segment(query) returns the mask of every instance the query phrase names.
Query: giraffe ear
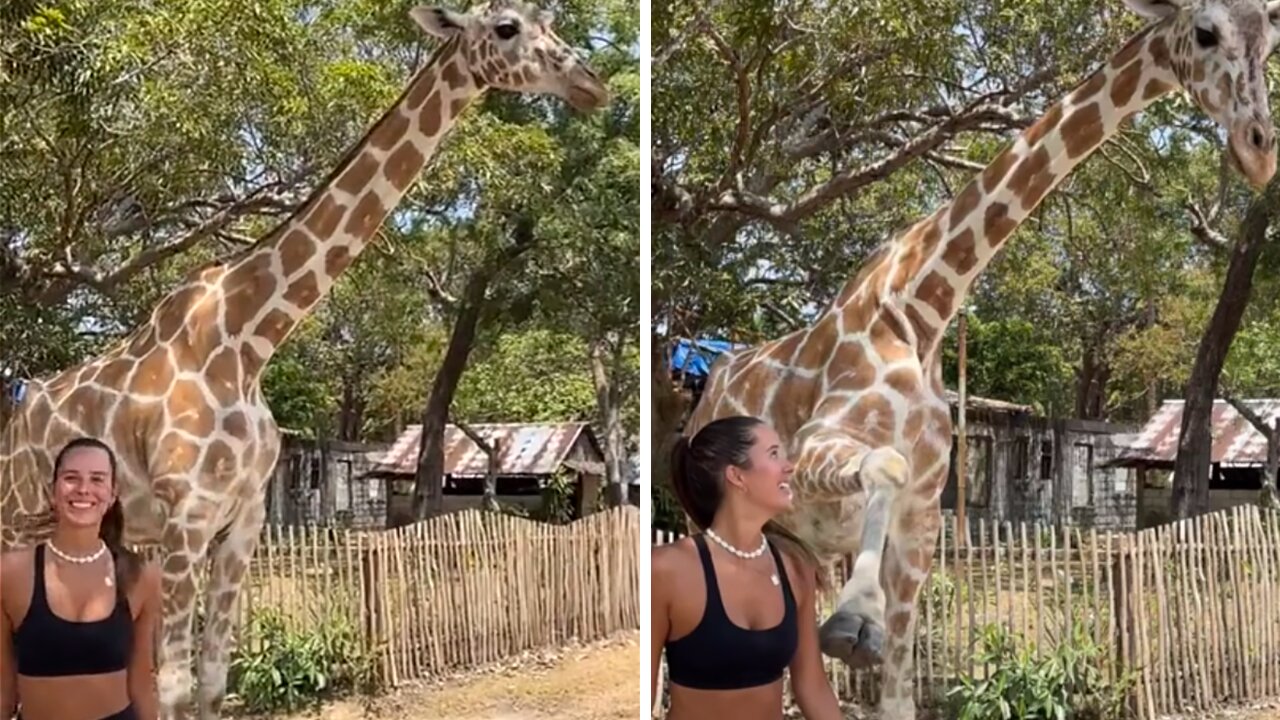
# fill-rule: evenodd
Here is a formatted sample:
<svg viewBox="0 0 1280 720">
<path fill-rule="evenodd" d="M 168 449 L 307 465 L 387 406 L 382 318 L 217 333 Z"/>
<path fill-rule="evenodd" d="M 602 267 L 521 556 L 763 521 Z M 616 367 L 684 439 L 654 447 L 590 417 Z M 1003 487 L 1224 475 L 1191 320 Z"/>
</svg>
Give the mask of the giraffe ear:
<svg viewBox="0 0 1280 720">
<path fill-rule="evenodd" d="M 1129 9 L 1140 16 L 1151 19 L 1160 19 L 1176 13 L 1183 8 L 1186 0 L 1123 0 Z"/>
<path fill-rule="evenodd" d="M 428 6 L 418 6 L 410 10 L 410 16 L 429 34 L 442 39 L 448 39 L 461 32 L 465 29 L 470 19 L 468 15 L 440 7 Z"/>
<path fill-rule="evenodd" d="M 1267 11 L 1273 28 L 1280 30 L 1280 0 L 1271 0 L 1267 5 Z"/>
</svg>

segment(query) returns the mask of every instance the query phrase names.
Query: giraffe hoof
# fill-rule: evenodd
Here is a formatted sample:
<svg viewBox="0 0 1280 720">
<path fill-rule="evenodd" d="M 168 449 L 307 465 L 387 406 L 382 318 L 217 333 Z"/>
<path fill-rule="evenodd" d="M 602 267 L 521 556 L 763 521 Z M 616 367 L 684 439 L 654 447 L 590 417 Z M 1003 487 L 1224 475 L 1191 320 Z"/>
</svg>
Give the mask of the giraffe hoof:
<svg viewBox="0 0 1280 720">
<path fill-rule="evenodd" d="M 883 628 L 868 617 L 853 612 L 841 610 L 835 613 L 823 623 L 819 631 L 820 645 L 822 652 L 828 656 L 838 659 L 855 668 L 868 667 L 881 662 L 885 636 Z"/>
</svg>

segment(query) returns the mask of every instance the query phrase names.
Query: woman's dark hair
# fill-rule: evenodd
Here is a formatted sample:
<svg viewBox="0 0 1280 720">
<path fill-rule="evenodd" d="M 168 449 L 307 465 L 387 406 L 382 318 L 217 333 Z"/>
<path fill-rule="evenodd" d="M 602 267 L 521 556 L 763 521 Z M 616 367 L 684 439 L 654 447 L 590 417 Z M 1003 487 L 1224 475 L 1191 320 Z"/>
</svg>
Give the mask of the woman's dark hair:
<svg viewBox="0 0 1280 720">
<path fill-rule="evenodd" d="M 699 530 L 706 530 L 711 524 L 724 498 L 724 471 L 731 466 L 750 469 L 750 451 L 757 441 L 756 429 L 765 425 L 762 420 L 749 416 L 731 416 L 716 420 L 702 428 L 691 438 L 679 437 L 673 450 L 671 482 L 676 495 L 685 512 Z M 823 574 L 816 552 L 793 532 L 771 519 L 764 527 L 764 533 L 771 540 L 798 559 L 810 565 L 821 582 Z"/>
<path fill-rule="evenodd" d="M 113 559 L 117 588 L 130 589 L 141 571 L 141 558 L 123 545 L 124 517 L 122 503 L 118 496 L 104 515 L 100 528 L 99 536 L 106 545 Z M 117 462 L 115 454 L 107 444 L 95 438 L 87 437 L 79 437 L 67 443 L 58 454 L 54 463 L 54 480 L 55 480 L 66 456 L 76 449 L 91 448 L 103 451 L 108 459 L 112 485 L 117 484 Z"/>
</svg>

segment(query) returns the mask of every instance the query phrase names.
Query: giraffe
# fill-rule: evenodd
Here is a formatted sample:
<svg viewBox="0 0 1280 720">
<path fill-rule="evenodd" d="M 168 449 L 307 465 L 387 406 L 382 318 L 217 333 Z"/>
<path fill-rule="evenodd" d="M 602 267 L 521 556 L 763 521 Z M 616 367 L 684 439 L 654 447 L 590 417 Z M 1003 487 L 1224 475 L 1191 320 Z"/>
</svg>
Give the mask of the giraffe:
<svg viewBox="0 0 1280 720">
<path fill-rule="evenodd" d="M 156 305 L 149 319 L 106 353 L 48 378 L 31 382 L 25 398 L 13 409 L 0 446 L 0 546 L 30 543 L 48 523 L 47 490 L 54 452 L 73 435 L 103 436 L 120 456 L 118 485 L 127 520 L 126 543 L 162 546 L 164 609 L 157 685 L 163 717 L 219 718 L 226 687 L 233 606 L 265 520 L 264 487 L 280 451 L 279 432 L 259 387 L 263 369 L 278 348 L 365 247 L 387 215 L 397 205 L 466 107 L 490 89 L 559 96 L 577 111 L 596 111 L 610 101 L 604 82 L 553 32 L 551 14 L 517 0 L 496 0 L 464 12 L 430 6 L 414 7 L 409 14 L 423 30 L 443 42 L 398 98 L 296 212 L 239 255 L 198 268 Z M 192 669 L 198 573 L 207 568 L 198 683 Z"/>
<path fill-rule="evenodd" d="M 823 558 L 854 555 L 853 571 L 819 632 L 823 652 L 854 667 L 882 663 L 880 714 L 884 720 L 910 720 L 915 717 L 913 650 L 916 598 L 929 571 L 941 522 L 940 496 L 948 474 L 952 421 L 942 382 L 941 338 L 973 283 L 1014 230 L 1058 183 L 1141 109 L 1180 87 L 1228 134 L 1228 162 L 1256 188 L 1267 183 L 1276 170 L 1275 135 L 1269 108 L 1264 64 L 1280 34 L 1280 0 L 1264 5 L 1261 0 L 1124 0 L 1127 7 L 1150 22 L 1089 77 L 1056 102 L 946 204 L 880 246 L 810 327 L 754 347 L 723 355 L 713 366 L 706 390 L 683 432 L 691 436 L 715 418 L 742 413 L 761 417 L 778 429 L 795 461 L 795 507 L 779 520 L 813 545 Z"/>
</svg>

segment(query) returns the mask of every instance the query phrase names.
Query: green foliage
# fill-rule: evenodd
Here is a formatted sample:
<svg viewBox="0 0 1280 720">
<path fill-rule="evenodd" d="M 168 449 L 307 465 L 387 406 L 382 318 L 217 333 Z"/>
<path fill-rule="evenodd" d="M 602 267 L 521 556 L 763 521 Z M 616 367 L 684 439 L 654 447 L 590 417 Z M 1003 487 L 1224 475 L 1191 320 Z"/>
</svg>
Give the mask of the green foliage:
<svg viewBox="0 0 1280 720">
<path fill-rule="evenodd" d="M 454 405 L 454 416 L 467 422 L 530 422 L 588 420 L 595 415 L 594 389 L 588 368 L 585 343 L 575 335 L 543 329 L 505 334 L 497 339 L 491 352 L 470 367 L 460 384 Z"/>
<path fill-rule="evenodd" d="M 1059 644 L 1052 653 L 1038 657 L 1033 649 L 1002 626 L 992 624 L 982 630 L 975 656 L 977 667 L 994 666 L 991 674 L 983 678 L 965 676 L 948 694 L 950 708 L 947 716 L 962 720 L 1119 720 L 1124 717 L 1126 699 L 1133 677 L 1125 674 L 1118 683 L 1109 684 L 1105 672 L 1110 660 L 1105 650 L 1096 646 L 1080 625 L 1069 642 Z"/>
<path fill-rule="evenodd" d="M 1071 390 L 1064 380 L 1072 371 L 1058 339 L 1051 335 L 1050 328 L 1024 317 L 998 316 L 989 322 L 975 313 L 968 317 L 967 337 L 969 358 L 967 373 L 968 392 L 975 395 L 1031 404 L 1041 413 L 1061 412 L 1069 405 Z M 944 346 L 944 378 L 949 387 L 956 387 L 958 382 L 957 343 L 951 342 Z M 954 336 L 956 326 L 952 325 L 951 332 Z"/>
<path fill-rule="evenodd" d="M 374 679 L 374 660 L 361 645 L 358 633 L 342 618 L 335 616 L 321 621 L 304 630 L 291 630 L 286 624 L 283 617 L 274 611 L 258 611 L 250 619 L 249 626 L 232 657 L 229 676 L 229 689 L 240 698 L 250 712 L 290 712 L 316 704 L 322 699 L 370 689 Z"/>
<path fill-rule="evenodd" d="M 542 491 L 542 501 L 536 512 L 532 514 L 533 519 L 553 523 L 566 523 L 572 520 L 574 512 L 573 503 L 574 484 L 571 476 L 564 468 L 560 469 L 548 479 Z"/>
</svg>

